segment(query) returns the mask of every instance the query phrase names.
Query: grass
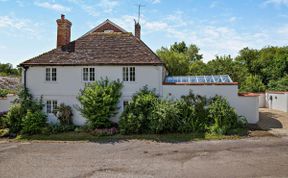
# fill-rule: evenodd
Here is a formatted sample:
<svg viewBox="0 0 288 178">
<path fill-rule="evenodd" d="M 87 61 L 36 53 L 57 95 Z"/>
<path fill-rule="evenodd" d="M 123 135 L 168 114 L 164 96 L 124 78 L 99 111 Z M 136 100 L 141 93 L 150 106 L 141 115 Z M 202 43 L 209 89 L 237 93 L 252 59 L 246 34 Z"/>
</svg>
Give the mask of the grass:
<svg viewBox="0 0 288 178">
<path fill-rule="evenodd" d="M 16 140 L 25 141 L 39 140 L 50 141 L 87 141 L 103 143 L 117 142 L 131 140 L 135 139 L 140 140 L 148 140 L 152 141 L 161 142 L 175 143 L 192 141 L 205 140 L 211 140 L 234 139 L 238 139 L 243 137 L 235 135 L 230 136 L 210 134 L 154 134 L 132 135 L 124 135 L 118 134 L 111 136 L 102 136 L 92 135 L 88 133 L 84 132 L 65 132 L 67 133 L 62 133 L 46 135 L 41 134 L 37 135 L 21 135 L 17 136 Z"/>
</svg>

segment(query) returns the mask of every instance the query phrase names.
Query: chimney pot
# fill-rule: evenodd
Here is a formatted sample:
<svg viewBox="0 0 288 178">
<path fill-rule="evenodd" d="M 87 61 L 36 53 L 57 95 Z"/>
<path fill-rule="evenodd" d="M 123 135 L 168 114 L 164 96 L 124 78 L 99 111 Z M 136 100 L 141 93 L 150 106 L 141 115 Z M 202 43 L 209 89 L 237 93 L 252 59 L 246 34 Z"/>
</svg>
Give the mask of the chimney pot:
<svg viewBox="0 0 288 178">
<path fill-rule="evenodd" d="M 61 14 L 61 19 L 56 20 L 57 24 L 57 48 L 68 44 L 70 43 L 71 35 L 71 28 L 72 24 L 69 20 L 65 19 L 65 15 Z"/>
<path fill-rule="evenodd" d="M 141 37 L 141 25 L 139 24 L 140 23 L 135 21 L 135 35 L 134 33 L 135 37 L 137 37 L 139 40 Z"/>
</svg>

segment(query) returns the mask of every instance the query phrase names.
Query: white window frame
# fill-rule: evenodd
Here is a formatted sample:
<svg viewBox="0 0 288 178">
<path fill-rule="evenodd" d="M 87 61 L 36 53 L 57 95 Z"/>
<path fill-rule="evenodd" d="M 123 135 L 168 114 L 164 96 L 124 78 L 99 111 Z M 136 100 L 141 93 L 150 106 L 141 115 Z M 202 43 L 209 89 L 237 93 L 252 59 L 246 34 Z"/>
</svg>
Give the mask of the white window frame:
<svg viewBox="0 0 288 178">
<path fill-rule="evenodd" d="M 57 68 L 45 68 L 45 81 L 48 82 L 57 82 Z"/>
<path fill-rule="evenodd" d="M 58 105 L 58 101 L 56 100 L 47 100 L 46 103 L 46 113 L 49 114 L 53 113 L 55 109 L 56 109 Z"/>
<path fill-rule="evenodd" d="M 134 67 L 123 67 L 122 70 L 122 80 L 125 82 L 135 82 L 136 80 L 136 68 Z"/>
<path fill-rule="evenodd" d="M 85 82 L 91 82 L 95 81 L 95 76 L 96 78 L 95 72 L 95 68 L 88 67 L 84 67 L 82 70 L 82 81 Z"/>
</svg>

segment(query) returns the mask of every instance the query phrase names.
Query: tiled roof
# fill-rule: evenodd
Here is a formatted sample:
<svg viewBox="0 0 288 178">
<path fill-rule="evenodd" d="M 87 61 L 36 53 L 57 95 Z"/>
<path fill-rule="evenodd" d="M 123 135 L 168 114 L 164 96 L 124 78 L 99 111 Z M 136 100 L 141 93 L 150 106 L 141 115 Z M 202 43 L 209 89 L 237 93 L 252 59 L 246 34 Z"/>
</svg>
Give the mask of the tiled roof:
<svg viewBox="0 0 288 178">
<path fill-rule="evenodd" d="M 21 66 L 42 65 L 99 65 L 161 65 L 163 64 L 154 52 L 140 40 L 130 33 L 124 32 L 113 32 L 109 33 L 101 32 L 91 32 L 70 43 L 67 47 L 68 50 L 64 50 L 60 48 L 54 49 L 46 53 L 40 55 L 24 62 L 20 64 Z M 69 48 L 73 48 L 72 50 Z"/>
</svg>

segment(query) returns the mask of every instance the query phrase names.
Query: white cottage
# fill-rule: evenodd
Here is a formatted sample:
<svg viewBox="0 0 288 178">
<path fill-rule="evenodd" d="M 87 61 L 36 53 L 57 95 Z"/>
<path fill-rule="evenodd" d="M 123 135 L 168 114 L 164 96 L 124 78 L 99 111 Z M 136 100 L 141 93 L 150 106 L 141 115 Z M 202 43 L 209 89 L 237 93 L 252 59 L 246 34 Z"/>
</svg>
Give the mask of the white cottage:
<svg viewBox="0 0 288 178">
<path fill-rule="evenodd" d="M 72 23 L 62 15 L 57 21 L 57 48 L 26 61 L 20 64 L 23 69 L 23 85 L 28 88 L 33 96 L 37 98 L 42 96 L 45 104 L 45 110 L 51 122 L 56 122 L 57 120 L 53 114 L 53 110 L 58 104 L 63 103 L 70 105 L 73 109 L 73 120 L 75 125 L 83 125 L 86 121 L 76 109 L 74 106 L 79 105 L 77 98 L 79 90 L 84 88 L 85 83 L 92 82 L 106 77 L 111 80 L 119 80 L 123 81 L 124 86 L 119 104 L 120 110 L 118 115 L 111 119 L 116 122 L 119 120 L 119 115 L 123 109 L 125 102 L 129 101 L 134 94 L 146 85 L 151 89 L 154 89 L 159 96 L 166 98 L 176 99 L 189 93 L 189 90 L 193 90 L 197 94 L 209 96 L 223 95 L 237 111 L 239 115 L 247 116 L 249 123 L 256 123 L 258 120 L 258 97 L 253 95 L 238 96 L 238 84 L 234 82 L 227 76 L 172 77 L 168 77 L 163 63 L 158 57 L 140 38 L 140 33 L 141 27 L 139 23 L 135 23 L 135 36 L 131 33 L 126 31 L 111 21 L 107 20 L 76 40 L 71 42 L 70 40 Z"/>
</svg>

